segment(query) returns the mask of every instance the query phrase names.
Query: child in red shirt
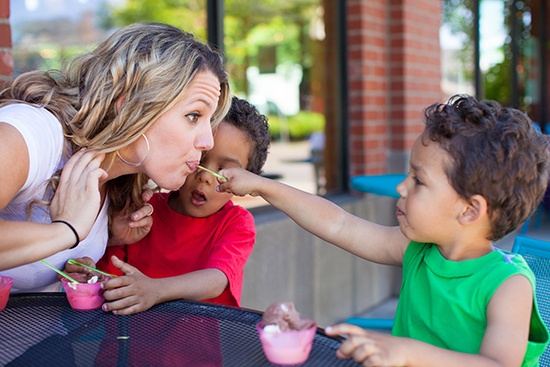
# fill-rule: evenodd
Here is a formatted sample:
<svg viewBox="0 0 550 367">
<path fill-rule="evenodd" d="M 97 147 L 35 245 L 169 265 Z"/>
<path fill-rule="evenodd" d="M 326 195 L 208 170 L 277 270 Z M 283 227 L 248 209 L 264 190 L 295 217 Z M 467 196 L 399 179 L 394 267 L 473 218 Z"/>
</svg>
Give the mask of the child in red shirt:
<svg viewBox="0 0 550 367">
<path fill-rule="evenodd" d="M 238 306 L 240 302 L 244 266 L 255 242 L 255 229 L 253 217 L 247 210 L 230 202 L 233 194 L 216 192 L 216 187 L 219 183 L 214 175 L 206 171 L 198 170 L 189 176 L 179 191 L 155 193 L 149 202 L 153 209 L 153 224 L 149 233 L 141 240 L 132 245 L 109 246 L 104 256 L 97 264 L 98 268 L 121 276 L 104 282 L 106 302 L 102 309 L 121 315 L 128 315 L 146 310 L 158 303 L 175 299 L 199 300 L 228 305 Z M 231 108 L 215 133 L 213 150 L 204 153 L 201 165 L 214 171 L 232 167 L 241 167 L 251 172 L 259 174 L 265 162 L 270 141 L 267 119 L 246 101 L 233 97 Z"/>
</svg>

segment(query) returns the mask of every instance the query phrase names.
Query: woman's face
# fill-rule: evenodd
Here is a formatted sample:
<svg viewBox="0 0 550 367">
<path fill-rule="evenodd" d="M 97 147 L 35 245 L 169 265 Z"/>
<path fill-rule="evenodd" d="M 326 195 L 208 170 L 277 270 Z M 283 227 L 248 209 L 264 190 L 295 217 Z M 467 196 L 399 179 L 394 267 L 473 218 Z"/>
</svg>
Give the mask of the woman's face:
<svg viewBox="0 0 550 367">
<path fill-rule="evenodd" d="M 196 75 L 182 99 L 162 115 L 158 119 L 146 133 L 150 146 L 149 154 L 143 165 L 143 170 L 156 184 L 165 189 L 176 190 L 184 183 L 188 175 L 194 171 L 201 158 L 202 151 L 209 150 L 213 148 L 213 138 L 211 124 L 211 119 L 216 109 L 220 93 L 220 84 L 218 79 L 213 73 L 206 71 Z M 141 141 L 142 147 L 145 142 Z"/>
</svg>

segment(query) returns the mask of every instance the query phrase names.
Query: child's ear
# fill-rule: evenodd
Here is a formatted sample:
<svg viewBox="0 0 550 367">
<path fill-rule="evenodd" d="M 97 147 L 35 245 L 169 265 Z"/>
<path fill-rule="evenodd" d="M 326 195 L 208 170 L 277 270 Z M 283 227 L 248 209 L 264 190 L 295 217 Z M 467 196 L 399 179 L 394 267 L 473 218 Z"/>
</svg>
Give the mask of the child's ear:
<svg viewBox="0 0 550 367">
<path fill-rule="evenodd" d="M 464 210 L 459 217 L 459 222 L 462 224 L 470 224 L 483 218 L 487 217 L 487 203 L 484 197 L 480 195 L 473 195 L 470 199 L 470 201 L 467 205 Z"/>
</svg>

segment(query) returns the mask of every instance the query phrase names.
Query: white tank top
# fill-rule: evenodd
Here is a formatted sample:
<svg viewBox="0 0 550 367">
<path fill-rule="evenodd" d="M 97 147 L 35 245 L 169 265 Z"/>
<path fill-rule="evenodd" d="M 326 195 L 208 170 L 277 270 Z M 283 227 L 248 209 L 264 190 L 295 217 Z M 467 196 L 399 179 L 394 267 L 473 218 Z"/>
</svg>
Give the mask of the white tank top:
<svg viewBox="0 0 550 367">
<path fill-rule="evenodd" d="M 26 211 L 29 203 L 34 200 L 43 198 L 45 191 L 45 181 L 52 177 L 55 172 L 63 167 L 68 158 L 63 154 L 65 147 L 61 123 L 46 109 L 23 104 L 14 104 L 0 108 L 0 121 L 14 126 L 22 135 L 26 143 L 29 156 L 29 171 L 27 179 L 23 187 L 6 207 L 0 211 L 0 219 L 12 221 L 27 221 Z M 47 262 L 62 270 L 68 259 L 87 256 L 97 262 L 105 252 L 108 236 L 108 216 L 107 209 L 109 200 L 107 198 L 89 235 L 75 249 L 65 250 L 46 258 Z M 40 262 L 36 262 L 6 270 L 0 270 L 0 275 L 6 275 L 14 278 L 12 293 L 25 292 L 37 292 L 60 291 L 61 285 L 55 272 Z M 30 221 L 41 223 L 51 223 L 49 207 L 34 205 Z M 52 197 L 50 193 L 48 200 Z"/>
</svg>

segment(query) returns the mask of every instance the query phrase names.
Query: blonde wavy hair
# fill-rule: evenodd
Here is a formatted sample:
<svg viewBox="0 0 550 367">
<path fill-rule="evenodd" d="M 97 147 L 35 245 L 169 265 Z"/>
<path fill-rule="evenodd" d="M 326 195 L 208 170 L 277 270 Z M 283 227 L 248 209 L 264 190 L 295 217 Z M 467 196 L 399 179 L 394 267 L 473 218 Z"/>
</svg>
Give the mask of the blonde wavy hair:
<svg viewBox="0 0 550 367">
<path fill-rule="evenodd" d="M 27 103 L 42 106 L 56 116 L 62 124 L 69 150 L 73 153 L 83 147 L 107 154 L 103 166 L 108 169 L 114 161 L 116 151 L 134 142 L 165 112 L 180 100 L 196 74 L 205 71 L 212 72 L 220 81 L 221 93 L 218 105 L 212 119 L 212 125 L 215 129 L 229 109 L 231 100 L 230 89 L 221 54 L 195 39 L 193 35 L 166 24 L 150 23 L 136 23 L 120 29 L 103 42 L 92 52 L 78 56 L 71 61 L 63 71 L 34 71 L 22 74 L 0 92 L 0 107 L 12 103 Z M 141 193 L 149 178 L 144 174 L 132 174 L 113 179 L 106 184 L 111 202 L 110 212 L 122 209 L 130 199 L 135 205 L 142 205 Z M 57 172 L 48 184 L 55 193 L 60 173 Z"/>
</svg>

